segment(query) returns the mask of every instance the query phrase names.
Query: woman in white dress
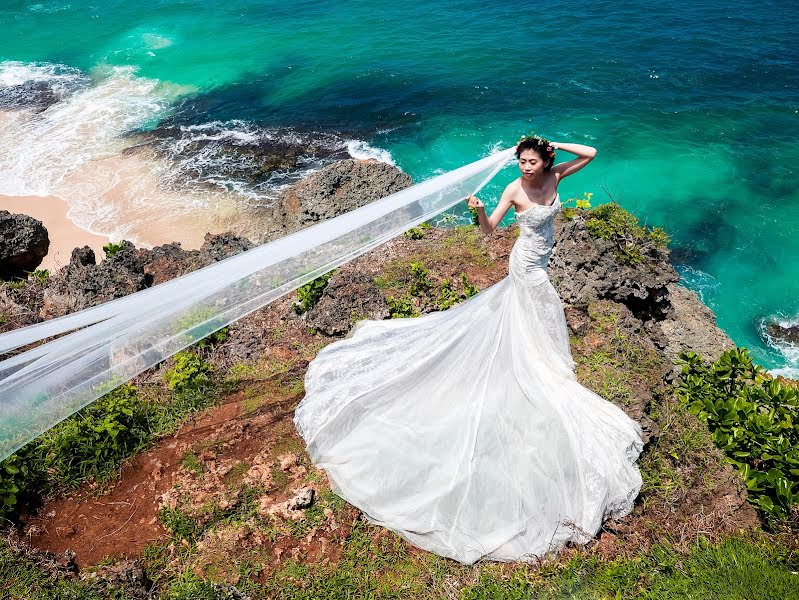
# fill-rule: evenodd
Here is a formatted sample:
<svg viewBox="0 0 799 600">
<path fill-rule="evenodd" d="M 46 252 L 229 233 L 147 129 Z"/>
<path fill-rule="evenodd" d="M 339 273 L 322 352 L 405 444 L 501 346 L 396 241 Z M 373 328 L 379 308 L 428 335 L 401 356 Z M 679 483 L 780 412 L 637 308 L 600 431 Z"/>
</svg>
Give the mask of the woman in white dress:
<svg viewBox="0 0 799 600">
<path fill-rule="evenodd" d="M 596 149 L 578 144 L 555 144 L 534 136 L 522 139 L 516 150 L 522 176 L 507 186 L 490 218 L 477 197 L 468 198 L 469 206 L 476 208 L 482 232 L 491 233 L 513 205 L 520 232 L 510 256 L 508 277 L 451 309 L 414 318 L 358 321 L 349 337 L 324 347 L 310 364 L 305 377 L 306 394 L 293 417 L 313 463 L 328 473 L 334 492 L 363 511 L 367 520 L 392 530 L 420 548 L 470 564 L 482 558 L 501 561 L 533 560 L 570 542 L 585 543 L 595 535 L 605 518 L 628 515 L 642 483 L 635 462 L 642 448 L 640 427 L 621 410 L 581 385 L 575 377 L 562 304 L 545 271 L 552 248 L 553 219 L 560 206 L 557 188 L 559 181 L 592 161 Z M 577 154 L 578 158 L 554 166 L 555 147 Z"/>
</svg>

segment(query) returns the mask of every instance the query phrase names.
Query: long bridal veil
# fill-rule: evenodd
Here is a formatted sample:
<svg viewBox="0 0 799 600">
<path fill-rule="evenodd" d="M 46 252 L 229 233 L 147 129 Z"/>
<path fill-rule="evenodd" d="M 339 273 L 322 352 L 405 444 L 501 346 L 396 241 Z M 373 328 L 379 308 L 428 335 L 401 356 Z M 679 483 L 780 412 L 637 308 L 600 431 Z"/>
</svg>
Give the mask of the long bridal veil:
<svg viewBox="0 0 799 600">
<path fill-rule="evenodd" d="M 0 460 L 89 403 L 138 374 L 206 336 L 330 270 L 446 210 L 478 190 L 500 170 L 514 152 L 511 148 L 415 185 L 350 212 L 152 288 L 89 309 L 0 335 L 0 354 L 60 336 L 0 362 Z"/>
</svg>

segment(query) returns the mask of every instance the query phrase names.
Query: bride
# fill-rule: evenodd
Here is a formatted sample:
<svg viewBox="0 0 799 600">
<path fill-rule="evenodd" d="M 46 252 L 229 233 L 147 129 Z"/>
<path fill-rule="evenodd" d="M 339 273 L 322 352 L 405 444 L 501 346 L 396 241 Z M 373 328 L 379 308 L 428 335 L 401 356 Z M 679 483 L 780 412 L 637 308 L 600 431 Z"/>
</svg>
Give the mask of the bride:
<svg viewBox="0 0 799 600">
<path fill-rule="evenodd" d="M 314 464 L 327 472 L 334 492 L 361 510 L 368 521 L 388 528 L 419 547 L 470 565 L 480 559 L 503 561 L 534 560 L 571 542 L 584 544 L 596 534 L 605 518 L 628 515 L 642 483 L 635 462 L 642 448 L 639 426 L 620 409 L 584 387 L 575 379 L 563 307 L 545 271 L 552 248 L 553 219 L 561 204 L 556 189 L 562 179 L 588 165 L 597 150 L 580 144 L 556 144 L 536 136 L 522 139 L 516 149 L 521 176 L 507 186 L 490 218 L 479 199 L 470 195 L 468 205 L 476 209 L 482 232 L 490 234 L 513 206 L 520 232 L 510 255 L 509 276 L 453 308 L 415 318 L 358 321 L 349 337 L 323 348 L 309 366 L 305 379 L 306 395 L 295 411 L 294 421 Z M 576 154 L 577 158 L 554 166 L 557 148 Z"/>
</svg>

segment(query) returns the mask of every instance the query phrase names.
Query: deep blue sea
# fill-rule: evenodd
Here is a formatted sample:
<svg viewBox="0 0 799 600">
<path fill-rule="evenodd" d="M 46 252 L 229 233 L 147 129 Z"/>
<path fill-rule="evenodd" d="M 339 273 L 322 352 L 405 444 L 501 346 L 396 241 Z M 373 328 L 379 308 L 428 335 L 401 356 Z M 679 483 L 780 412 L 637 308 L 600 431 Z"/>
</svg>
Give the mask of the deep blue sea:
<svg viewBox="0 0 799 600">
<path fill-rule="evenodd" d="M 193 0 L 27 2 L 5 0 L 0 8 L 0 194 L 57 194 L 69 201 L 71 219 L 94 231 L 133 238 L 165 226 L 178 240 L 223 219 L 232 222 L 250 206 L 269 202 L 290 181 L 338 155 L 373 156 L 396 164 L 418 180 L 472 161 L 534 130 L 556 141 L 586 143 L 599 149 L 596 161 L 561 185 L 562 199 L 592 191 L 595 204 L 613 198 L 649 224 L 666 227 L 683 280 L 715 310 L 720 325 L 740 345 L 750 348 L 760 362 L 780 372 L 799 374 L 799 348 L 769 340 L 763 329 L 769 320 L 799 325 L 799 194 L 796 189 L 799 154 L 799 62 L 794 34 L 799 28 L 799 3 L 785 1 L 605 2 L 488 3 L 465 0 L 296 2 L 233 0 L 224 3 Z M 251 166 L 222 148 L 264 139 L 283 140 L 324 149 L 301 158 L 294 169 L 254 183 L 240 174 Z M 498 189 L 516 173 L 509 167 L 482 196 L 491 205 Z M 167 134 L 145 144 L 141 133 L 160 130 Z"/>
</svg>

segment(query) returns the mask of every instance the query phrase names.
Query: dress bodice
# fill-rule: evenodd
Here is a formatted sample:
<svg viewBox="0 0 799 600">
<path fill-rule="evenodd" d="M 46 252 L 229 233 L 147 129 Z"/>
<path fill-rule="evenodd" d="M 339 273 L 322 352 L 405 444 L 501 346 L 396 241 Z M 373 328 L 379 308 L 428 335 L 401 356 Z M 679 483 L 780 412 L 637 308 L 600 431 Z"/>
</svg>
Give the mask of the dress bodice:
<svg viewBox="0 0 799 600">
<path fill-rule="evenodd" d="M 546 279 L 546 270 L 553 243 L 553 223 L 555 215 L 561 206 L 558 193 L 551 205 L 540 205 L 536 204 L 523 211 L 515 213 L 520 232 L 510 256 L 510 268 L 513 273 L 534 283 L 539 283 Z"/>
</svg>

